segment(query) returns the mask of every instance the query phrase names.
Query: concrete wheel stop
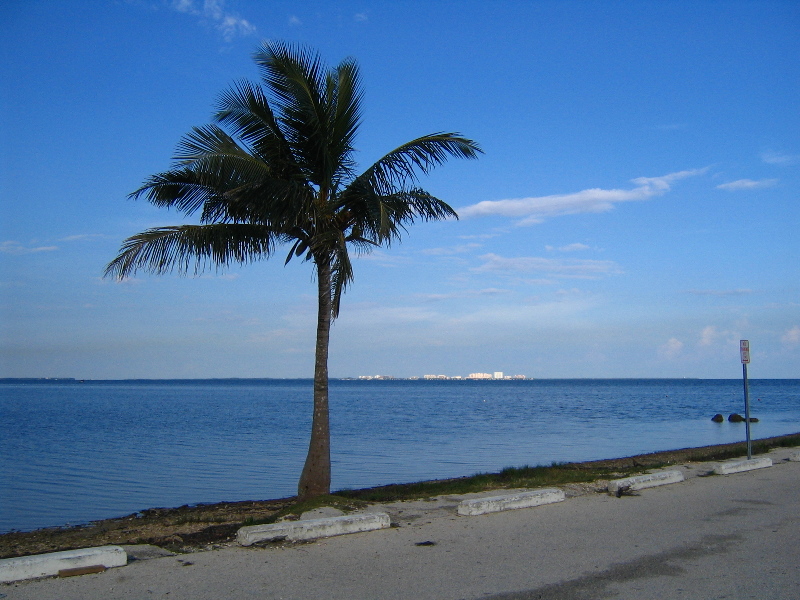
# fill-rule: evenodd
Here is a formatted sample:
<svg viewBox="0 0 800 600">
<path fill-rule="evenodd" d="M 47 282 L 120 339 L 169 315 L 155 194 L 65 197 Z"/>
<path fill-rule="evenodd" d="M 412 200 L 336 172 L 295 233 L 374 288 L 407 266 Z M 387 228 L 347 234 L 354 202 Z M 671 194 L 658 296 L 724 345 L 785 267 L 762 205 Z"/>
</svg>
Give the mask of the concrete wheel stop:
<svg viewBox="0 0 800 600">
<path fill-rule="evenodd" d="M 10 582 L 58 575 L 67 576 L 101 572 L 108 568 L 123 566 L 127 565 L 127 555 L 123 548 L 116 546 L 97 547 L 4 559 L 0 560 L 0 582 Z"/>
<path fill-rule="evenodd" d="M 635 491 L 647 488 L 675 483 L 684 481 L 684 476 L 682 472 L 675 470 L 670 470 L 624 478 L 610 481 L 608 485 L 608 489 L 609 493 L 618 493 L 622 491 Z"/>
<path fill-rule="evenodd" d="M 730 474 L 758 469 L 763 468 L 770 467 L 774 464 L 771 459 L 767 457 L 763 457 L 757 458 L 730 461 L 720 464 L 712 470 L 715 474 L 722 475 Z"/>
<path fill-rule="evenodd" d="M 390 516 L 385 513 L 365 513 L 359 514 L 325 518 L 285 522 L 263 525 L 246 526 L 239 529 L 237 533 L 237 542 L 246 547 L 258 542 L 285 539 L 291 541 L 307 540 L 388 528 L 390 524 Z"/>
<path fill-rule="evenodd" d="M 473 516 L 508 510 L 533 507 L 563 501 L 565 497 L 564 491 L 557 489 L 543 489 L 528 492 L 470 499 L 461 501 L 456 512 L 461 516 Z"/>
</svg>

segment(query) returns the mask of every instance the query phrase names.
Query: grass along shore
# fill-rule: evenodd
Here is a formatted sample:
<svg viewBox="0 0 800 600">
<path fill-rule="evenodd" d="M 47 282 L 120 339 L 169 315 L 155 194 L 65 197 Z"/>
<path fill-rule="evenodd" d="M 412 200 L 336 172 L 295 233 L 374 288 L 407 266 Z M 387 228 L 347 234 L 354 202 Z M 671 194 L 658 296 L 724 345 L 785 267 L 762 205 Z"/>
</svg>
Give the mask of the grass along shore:
<svg viewBox="0 0 800 600">
<path fill-rule="evenodd" d="M 170 508 L 153 508 L 128 516 L 102 520 L 79 526 L 46 528 L 28 532 L 11 532 L 0 535 L 0 558 L 4 558 L 103 545 L 151 544 L 178 552 L 190 552 L 231 543 L 238 529 L 244 525 L 273 522 L 281 518 L 296 518 L 305 511 L 324 506 L 333 506 L 346 512 L 359 509 L 369 504 L 422 499 L 446 495 L 457 495 L 501 489 L 555 487 L 572 484 L 596 484 L 595 489 L 602 490 L 604 480 L 629 476 L 651 469 L 681 463 L 725 460 L 746 455 L 746 442 L 666 451 L 621 458 L 575 463 L 557 463 L 550 466 L 510 467 L 496 473 L 481 473 L 467 477 L 389 485 L 357 490 L 342 490 L 301 503 L 294 498 L 259 501 L 227 502 Z M 800 433 L 751 441 L 753 454 L 765 453 L 774 448 L 800 446 Z"/>
</svg>

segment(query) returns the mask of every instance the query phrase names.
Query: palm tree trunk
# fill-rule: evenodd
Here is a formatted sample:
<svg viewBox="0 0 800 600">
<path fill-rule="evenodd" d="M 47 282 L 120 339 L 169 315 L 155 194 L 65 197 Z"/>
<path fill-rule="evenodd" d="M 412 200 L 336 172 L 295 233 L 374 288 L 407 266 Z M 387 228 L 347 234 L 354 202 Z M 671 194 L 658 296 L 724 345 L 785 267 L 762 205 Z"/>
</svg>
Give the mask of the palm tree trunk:
<svg viewBox="0 0 800 600">
<path fill-rule="evenodd" d="M 302 499 L 330 493 L 331 474 L 328 387 L 328 355 L 331 320 L 331 271 L 329 257 L 322 259 L 315 259 L 318 279 L 318 316 L 315 358 L 315 363 L 312 430 L 308 453 L 298 486 L 298 496 Z"/>
</svg>

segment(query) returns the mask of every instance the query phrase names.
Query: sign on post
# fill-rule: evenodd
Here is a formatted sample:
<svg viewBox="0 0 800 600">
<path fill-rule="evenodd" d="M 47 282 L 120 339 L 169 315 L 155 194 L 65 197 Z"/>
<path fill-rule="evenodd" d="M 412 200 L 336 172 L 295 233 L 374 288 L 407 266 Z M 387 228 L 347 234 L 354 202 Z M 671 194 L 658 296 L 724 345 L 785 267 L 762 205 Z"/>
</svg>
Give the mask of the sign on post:
<svg viewBox="0 0 800 600">
<path fill-rule="evenodd" d="M 742 364 L 750 364 L 750 353 L 749 340 L 740 340 L 740 350 L 741 360 Z"/>
<path fill-rule="evenodd" d="M 740 340 L 740 353 L 743 372 L 744 397 L 745 401 L 745 422 L 746 428 L 747 456 L 748 460 L 752 458 L 752 451 L 750 429 L 750 415 L 749 392 L 747 366 L 750 362 L 750 349 L 749 340 Z"/>
</svg>

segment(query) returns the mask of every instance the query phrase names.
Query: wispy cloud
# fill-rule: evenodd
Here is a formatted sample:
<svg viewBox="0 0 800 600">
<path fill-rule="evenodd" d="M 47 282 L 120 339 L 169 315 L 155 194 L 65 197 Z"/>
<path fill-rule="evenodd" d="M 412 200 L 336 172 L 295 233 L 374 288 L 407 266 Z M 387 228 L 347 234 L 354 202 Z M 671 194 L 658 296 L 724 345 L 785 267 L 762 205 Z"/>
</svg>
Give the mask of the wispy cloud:
<svg viewBox="0 0 800 600">
<path fill-rule="evenodd" d="M 658 352 L 660 357 L 671 360 L 677 358 L 682 352 L 684 345 L 681 341 L 673 337 L 659 347 Z"/>
<path fill-rule="evenodd" d="M 717 339 L 719 335 L 715 326 L 707 326 L 702 330 L 699 341 L 698 340 L 698 345 L 703 346 L 711 346 Z"/>
<path fill-rule="evenodd" d="M 289 24 L 295 26 L 303 25 L 302 24 L 302 22 L 297 16 L 293 15 L 289 17 Z"/>
<path fill-rule="evenodd" d="M 365 325 L 384 324 L 388 322 L 399 324 L 406 324 L 437 321 L 441 319 L 441 315 L 428 308 L 417 306 L 389 306 L 373 303 L 361 303 L 348 306 L 348 311 L 339 318 L 342 323 Z"/>
<path fill-rule="evenodd" d="M 112 239 L 112 236 L 104 234 L 79 234 L 75 235 L 67 236 L 58 240 L 62 242 L 66 242 L 87 241 L 101 239 Z"/>
<path fill-rule="evenodd" d="M 368 15 L 365 13 L 356 13 L 354 16 L 354 20 L 357 22 L 367 22 L 368 20 Z"/>
<path fill-rule="evenodd" d="M 521 219 L 517 225 L 529 225 L 543 222 L 545 219 L 563 215 L 606 212 L 612 209 L 616 203 L 645 200 L 668 192 L 675 181 L 706 173 L 709 168 L 705 168 L 681 171 L 658 177 L 642 177 L 631 180 L 637 186 L 630 189 L 610 189 L 592 188 L 569 194 L 565 194 L 491 201 L 484 201 L 457 210 L 460 217 L 501 216 Z"/>
<path fill-rule="evenodd" d="M 7 241 L 0 243 L 0 253 L 15 255 L 19 255 L 53 251 L 58 250 L 58 246 L 25 246 L 15 241 Z"/>
<path fill-rule="evenodd" d="M 789 155 L 769 150 L 762 153 L 761 156 L 762 161 L 768 164 L 783 165 L 788 165 L 800 162 L 800 155 Z"/>
<path fill-rule="evenodd" d="M 205 274 L 198 277 L 201 279 L 212 279 L 232 281 L 236 280 L 240 278 L 240 273 L 221 273 L 219 274 Z"/>
<path fill-rule="evenodd" d="M 394 267 L 407 264 L 411 261 L 408 256 L 396 252 L 391 254 L 379 249 L 380 250 L 374 250 L 353 256 L 357 260 L 361 260 L 374 263 L 384 267 Z"/>
<path fill-rule="evenodd" d="M 754 189 L 772 187 L 778 183 L 778 179 L 765 179 L 761 180 L 741 179 L 731 182 L 722 184 L 715 186 L 719 189 L 730 191 L 734 191 L 750 189 Z"/>
<path fill-rule="evenodd" d="M 486 288 L 478 290 L 469 290 L 456 292 L 445 294 L 417 294 L 416 297 L 426 301 L 440 301 L 444 300 L 476 297 L 495 296 L 510 293 L 510 290 L 498 288 Z"/>
<path fill-rule="evenodd" d="M 426 255 L 445 256 L 467 253 L 477 248 L 482 247 L 482 244 L 476 243 L 468 243 L 449 247 L 431 248 L 422 250 L 421 253 Z"/>
<path fill-rule="evenodd" d="M 716 296 L 720 297 L 729 296 L 739 296 L 748 295 L 754 293 L 754 290 L 750 289 L 715 290 L 711 289 L 703 290 L 697 289 L 686 290 L 686 293 L 697 295 Z"/>
<path fill-rule="evenodd" d="M 255 33 L 256 27 L 245 19 L 225 8 L 225 0 L 203 0 L 202 2 L 193 0 L 172 0 L 172 8 L 179 12 L 210 20 L 222 34 L 225 41 L 229 42 L 238 36 L 246 36 Z"/>
<path fill-rule="evenodd" d="M 458 236 L 459 239 L 469 240 L 473 239 L 480 240 L 485 240 L 495 238 L 500 236 L 508 232 L 504 232 L 494 231 L 496 232 L 479 234 L 463 235 Z"/>
<path fill-rule="evenodd" d="M 786 331 L 784 335 L 781 337 L 781 341 L 785 344 L 793 346 L 800 344 L 800 326 L 794 326 L 794 327 Z"/>
<path fill-rule="evenodd" d="M 590 246 L 580 243 L 574 243 L 556 248 L 552 246 L 547 246 L 545 247 L 547 251 L 552 251 L 556 250 L 560 252 L 570 252 L 581 251 L 590 249 Z"/>
<path fill-rule="evenodd" d="M 523 257 L 507 258 L 492 253 L 481 256 L 483 264 L 473 270 L 477 272 L 499 272 L 519 274 L 528 273 L 544 273 L 551 277 L 566 278 L 595 279 L 604 276 L 622 273 L 622 269 L 614 261 L 567 259 L 554 259 L 539 257 Z"/>
</svg>

